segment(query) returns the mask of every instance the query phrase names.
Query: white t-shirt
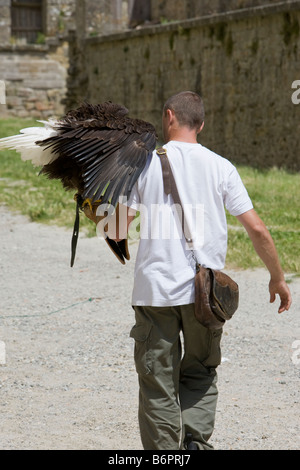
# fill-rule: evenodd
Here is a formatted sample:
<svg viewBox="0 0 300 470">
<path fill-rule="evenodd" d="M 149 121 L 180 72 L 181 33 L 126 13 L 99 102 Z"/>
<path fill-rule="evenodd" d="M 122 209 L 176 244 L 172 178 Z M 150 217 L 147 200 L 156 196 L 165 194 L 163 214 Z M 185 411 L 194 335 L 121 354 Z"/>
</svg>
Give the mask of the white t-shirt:
<svg viewBox="0 0 300 470">
<path fill-rule="evenodd" d="M 157 306 L 170 306 L 194 303 L 194 287 L 195 265 L 191 250 L 186 243 L 172 197 L 164 193 L 161 161 L 154 150 L 134 187 L 126 205 L 141 212 L 140 229 L 140 241 L 136 259 L 132 305 Z M 197 260 L 204 266 L 220 270 L 224 267 L 227 248 L 227 226 L 224 206 L 234 216 L 240 215 L 254 207 L 236 169 L 230 162 L 199 144 L 171 141 L 165 146 L 189 227 L 193 237 L 193 247 Z"/>
</svg>

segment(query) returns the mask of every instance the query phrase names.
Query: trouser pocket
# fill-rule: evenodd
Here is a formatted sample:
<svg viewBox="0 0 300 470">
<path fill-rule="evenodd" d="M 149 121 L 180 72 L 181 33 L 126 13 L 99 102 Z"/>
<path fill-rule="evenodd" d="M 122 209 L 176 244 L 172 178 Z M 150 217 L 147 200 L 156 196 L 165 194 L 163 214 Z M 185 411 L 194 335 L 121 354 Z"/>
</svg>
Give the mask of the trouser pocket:
<svg viewBox="0 0 300 470">
<path fill-rule="evenodd" d="M 209 336 L 208 347 L 209 345 L 208 351 L 208 355 L 202 363 L 205 367 L 212 368 L 216 368 L 221 362 L 221 341 L 223 329 L 221 328 L 222 329 L 212 330 L 208 330 L 207 333 Z"/>
<path fill-rule="evenodd" d="M 150 347 L 150 341 L 152 326 L 149 322 L 149 324 L 138 324 L 134 325 L 130 332 L 130 336 L 135 340 L 134 357 L 135 362 L 136 370 L 139 375 L 147 375 L 152 373 L 152 353 Z"/>
</svg>

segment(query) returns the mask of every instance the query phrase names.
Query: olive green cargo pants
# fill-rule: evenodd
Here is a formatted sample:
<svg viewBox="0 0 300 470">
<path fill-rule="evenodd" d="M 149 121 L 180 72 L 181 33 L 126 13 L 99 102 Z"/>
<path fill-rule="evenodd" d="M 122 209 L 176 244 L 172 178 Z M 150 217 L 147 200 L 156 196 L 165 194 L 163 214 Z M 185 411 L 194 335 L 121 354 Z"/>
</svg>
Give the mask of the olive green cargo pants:
<svg viewBox="0 0 300 470">
<path fill-rule="evenodd" d="M 221 361 L 220 341 L 222 333 L 222 329 L 212 332 L 198 323 L 194 316 L 194 304 L 172 307 L 145 307 L 135 306 L 136 324 L 132 329 L 130 335 L 135 341 L 135 363 L 139 381 L 139 423 L 142 443 L 145 450 L 176 450 L 183 449 L 183 441 L 186 433 L 192 433 L 193 439 L 201 450 L 214 448 L 208 441 L 213 432 L 218 392 L 216 384 L 217 380 L 216 368 Z M 184 354 L 182 355 L 181 339 L 183 338 Z"/>
</svg>

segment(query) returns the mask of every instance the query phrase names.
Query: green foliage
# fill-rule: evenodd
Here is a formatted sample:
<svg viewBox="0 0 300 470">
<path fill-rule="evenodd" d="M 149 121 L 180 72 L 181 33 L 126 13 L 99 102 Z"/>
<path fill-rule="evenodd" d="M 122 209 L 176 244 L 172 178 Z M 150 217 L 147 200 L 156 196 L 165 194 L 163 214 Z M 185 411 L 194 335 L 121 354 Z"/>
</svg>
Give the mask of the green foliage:
<svg viewBox="0 0 300 470">
<path fill-rule="evenodd" d="M 37 35 L 36 42 L 35 40 L 36 44 L 45 44 L 46 42 L 46 38 L 44 34 L 40 32 L 38 32 Z"/>
</svg>

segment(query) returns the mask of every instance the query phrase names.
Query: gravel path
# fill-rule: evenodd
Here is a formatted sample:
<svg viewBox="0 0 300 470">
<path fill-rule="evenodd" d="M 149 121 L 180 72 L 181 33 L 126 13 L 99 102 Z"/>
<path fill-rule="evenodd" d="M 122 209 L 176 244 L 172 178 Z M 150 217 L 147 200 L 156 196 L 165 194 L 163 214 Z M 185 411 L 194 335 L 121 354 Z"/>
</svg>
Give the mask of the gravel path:
<svg viewBox="0 0 300 470">
<path fill-rule="evenodd" d="M 25 217 L 13 214 L 0 205 L 1 279 L 0 331 L 0 346 L 5 346 L 5 357 L 0 347 L 0 372 L 0 405 L 1 409 L 0 448 L 8 450 L 19 449 L 64 449 L 137 450 L 141 449 L 137 420 L 137 378 L 133 361 L 133 341 L 128 336 L 134 321 L 133 311 L 130 304 L 136 243 L 129 245 L 133 260 L 124 267 L 116 259 L 102 239 L 80 236 L 74 268 L 69 268 L 71 232 L 60 228 L 30 223 Z M 276 307 L 268 302 L 268 273 L 264 270 L 234 272 L 241 289 L 240 309 L 226 326 L 223 339 L 223 361 L 219 369 L 219 399 L 215 432 L 212 441 L 216 449 L 300 449 L 299 401 L 300 353 L 300 326 L 299 321 L 300 277 L 290 276 L 293 305 L 289 313 L 278 316 Z"/>
</svg>

